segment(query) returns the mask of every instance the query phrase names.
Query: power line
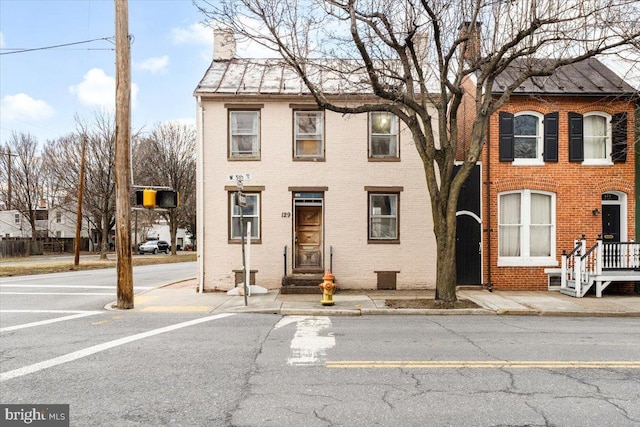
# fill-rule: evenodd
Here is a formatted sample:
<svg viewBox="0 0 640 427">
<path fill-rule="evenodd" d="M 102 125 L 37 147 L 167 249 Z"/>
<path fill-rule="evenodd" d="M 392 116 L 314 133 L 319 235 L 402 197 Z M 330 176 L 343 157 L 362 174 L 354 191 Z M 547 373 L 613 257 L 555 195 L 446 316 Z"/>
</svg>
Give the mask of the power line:
<svg viewBox="0 0 640 427">
<path fill-rule="evenodd" d="M 53 49 L 63 47 L 72 46 L 76 45 L 89 43 L 97 41 L 106 41 L 113 42 L 115 37 L 111 37 L 106 37 L 88 40 L 70 43 L 56 45 L 50 46 L 42 47 L 27 49 L 14 50 L 10 52 L 0 52 L 0 55 L 5 55 L 21 53 L 36 51 Z"/>
</svg>

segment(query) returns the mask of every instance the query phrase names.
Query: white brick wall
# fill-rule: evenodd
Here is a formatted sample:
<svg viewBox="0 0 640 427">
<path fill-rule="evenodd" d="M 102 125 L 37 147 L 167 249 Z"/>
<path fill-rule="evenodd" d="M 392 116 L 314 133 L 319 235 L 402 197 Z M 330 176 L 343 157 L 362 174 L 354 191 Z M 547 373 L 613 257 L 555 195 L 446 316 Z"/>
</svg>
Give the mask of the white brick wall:
<svg viewBox="0 0 640 427">
<path fill-rule="evenodd" d="M 227 112 L 222 101 L 204 100 L 204 159 L 204 199 L 204 236 L 198 236 L 200 254 L 203 258 L 204 290 L 225 290 L 234 286 L 233 270 L 242 268 L 241 245 L 228 243 L 229 212 L 227 186 L 235 184 L 227 182 L 227 174 L 250 172 L 254 178 L 244 186 L 263 186 L 261 211 L 262 243 L 251 245 L 251 270 L 257 270 L 256 283 L 267 288 L 280 288 L 283 272 L 283 247 L 288 246 L 288 269 L 292 266 L 293 216 L 282 218 L 282 212 L 293 212 L 292 194 L 288 187 L 328 187 L 324 200 L 324 234 L 325 268 L 329 268 L 329 246 L 333 247 L 333 272 L 340 287 L 344 289 L 369 289 L 377 287 L 375 270 L 401 271 L 397 276 L 398 289 L 435 287 L 436 255 L 431 212 L 422 163 L 407 130 L 400 132 L 401 162 L 369 162 L 367 158 L 368 139 L 366 114 L 345 116 L 327 111 L 325 117 L 325 162 L 292 161 L 292 146 L 293 112 L 288 103 L 301 101 L 288 99 L 281 101 L 259 100 L 265 105 L 261 110 L 261 161 L 227 161 Z M 400 194 L 399 220 L 400 244 L 367 244 L 367 193 L 364 186 L 396 186 L 405 188 Z"/>
</svg>

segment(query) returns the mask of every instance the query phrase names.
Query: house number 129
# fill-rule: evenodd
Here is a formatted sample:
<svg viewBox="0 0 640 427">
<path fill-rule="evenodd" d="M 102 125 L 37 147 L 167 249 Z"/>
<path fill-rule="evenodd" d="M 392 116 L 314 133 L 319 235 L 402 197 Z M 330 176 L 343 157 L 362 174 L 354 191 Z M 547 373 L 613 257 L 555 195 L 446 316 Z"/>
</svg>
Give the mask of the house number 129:
<svg viewBox="0 0 640 427">
<path fill-rule="evenodd" d="M 281 215 L 282 218 L 290 218 L 291 216 L 291 212 L 282 212 Z"/>
</svg>

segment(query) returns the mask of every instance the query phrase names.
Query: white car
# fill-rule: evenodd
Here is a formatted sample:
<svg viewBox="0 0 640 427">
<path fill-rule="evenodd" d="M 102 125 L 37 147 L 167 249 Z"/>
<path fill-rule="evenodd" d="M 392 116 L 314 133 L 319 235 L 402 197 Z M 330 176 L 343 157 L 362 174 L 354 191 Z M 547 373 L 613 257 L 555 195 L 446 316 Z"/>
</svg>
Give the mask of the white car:
<svg viewBox="0 0 640 427">
<path fill-rule="evenodd" d="M 167 254 L 170 252 L 170 246 L 167 241 L 157 240 L 149 240 L 139 246 L 138 250 L 139 254 L 150 253 L 156 254 L 160 252 L 163 252 Z"/>
</svg>

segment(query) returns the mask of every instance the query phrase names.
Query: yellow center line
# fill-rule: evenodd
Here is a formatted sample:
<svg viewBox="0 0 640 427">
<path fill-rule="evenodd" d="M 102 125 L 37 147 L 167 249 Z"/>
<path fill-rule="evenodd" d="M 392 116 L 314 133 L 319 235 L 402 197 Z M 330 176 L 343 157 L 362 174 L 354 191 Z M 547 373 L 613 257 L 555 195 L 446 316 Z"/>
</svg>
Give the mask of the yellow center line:
<svg viewBox="0 0 640 427">
<path fill-rule="evenodd" d="M 415 369 L 459 369 L 463 368 L 472 369 L 492 369 L 505 368 L 534 369 L 538 368 L 549 369 L 598 369 L 609 368 L 632 369 L 640 369 L 640 361 L 564 361 L 554 360 L 532 361 L 464 361 L 447 360 L 443 361 L 326 361 L 326 367 L 332 369 L 365 369 L 388 368 Z"/>
</svg>

